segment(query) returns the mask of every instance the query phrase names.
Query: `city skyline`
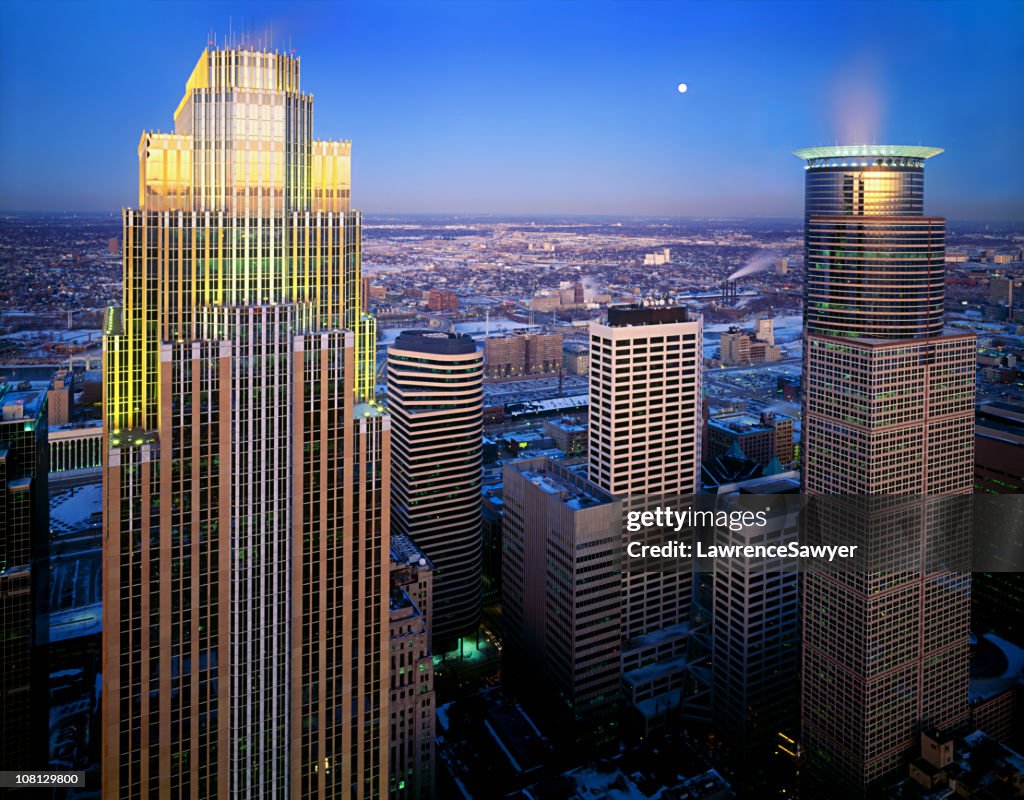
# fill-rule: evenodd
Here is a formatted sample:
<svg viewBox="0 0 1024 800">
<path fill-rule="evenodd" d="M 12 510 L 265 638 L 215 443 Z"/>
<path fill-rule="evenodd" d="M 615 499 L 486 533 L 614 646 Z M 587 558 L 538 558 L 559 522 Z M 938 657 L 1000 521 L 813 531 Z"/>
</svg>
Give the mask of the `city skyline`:
<svg viewBox="0 0 1024 800">
<path fill-rule="evenodd" d="M 77 5 L 9 6 L 4 27 L 0 99 L 11 109 L 45 96 L 49 102 L 0 134 L 0 166 L 7 177 L 0 192 L 0 210 L 107 212 L 131 205 L 132 148 L 142 121 L 167 131 L 181 81 L 213 31 L 217 43 L 244 34 L 283 49 L 296 48 L 307 59 L 306 80 L 323 102 L 317 125 L 347 132 L 358 151 L 353 202 L 372 213 L 413 213 L 799 217 L 799 172 L 793 172 L 793 148 L 818 144 L 941 142 L 947 151 L 930 181 L 929 203 L 952 220 L 995 222 L 1024 219 L 1024 169 L 1014 155 L 1024 117 L 1024 44 L 1011 34 L 1024 23 L 1024 8 L 1010 4 L 900 4 L 886 6 L 884 24 L 869 17 L 876 5 L 757 5 L 588 4 L 582 14 L 577 5 L 407 4 L 368 7 L 357 4 L 183 6 L 179 22 L 164 3 L 126 15 L 94 14 Z M 334 35 L 352 27 L 368 32 L 337 49 Z M 44 29 L 51 46 L 41 48 L 27 32 Z M 71 118 L 77 147 L 65 144 Z M 829 47 L 807 46 L 825 32 Z M 160 37 L 141 35 L 159 25 Z M 123 69 L 144 62 L 147 70 Z"/>
<path fill-rule="evenodd" d="M 0 786 L 67 785 L 69 798 L 330 798 L 412 800 L 591 797 L 826 800 L 998 795 L 1024 787 L 1024 487 L 1024 171 L 1016 154 L 1024 113 L 1024 4 L 853 1 L 431 0 L 80 4 L 0 9 L 0 175 L 0 398 Z M 16 197 L 55 204 L 52 211 L 4 211 Z M 119 204 L 64 211 L 59 203 Z"/>
</svg>

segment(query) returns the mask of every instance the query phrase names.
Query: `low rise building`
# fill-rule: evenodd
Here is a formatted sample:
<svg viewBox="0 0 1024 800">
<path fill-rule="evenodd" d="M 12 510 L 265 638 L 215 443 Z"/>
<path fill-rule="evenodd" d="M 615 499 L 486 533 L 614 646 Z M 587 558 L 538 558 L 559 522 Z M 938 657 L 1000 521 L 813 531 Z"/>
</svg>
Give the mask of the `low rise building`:
<svg viewBox="0 0 1024 800">
<path fill-rule="evenodd" d="M 458 306 L 458 297 L 454 292 L 442 289 L 431 289 L 428 291 L 427 304 L 428 310 L 436 312 L 457 310 Z"/>
<path fill-rule="evenodd" d="M 579 342 L 563 342 L 563 367 L 568 374 L 584 375 L 588 374 L 589 368 L 589 348 L 586 344 Z"/>
<path fill-rule="evenodd" d="M 567 455 L 579 455 L 586 451 L 588 434 L 586 420 L 569 417 L 564 417 L 559 419 L 545 421 L 543 430 L 545 436 L 551 437 L 555 446 L 561 450 Z"/>
<path fill-rule="evenodd" d="M 703 461 L 707 463 L 723 456 L 738 445 L 745 457 L 758 463 L 765 464 L 776 458 L 783 465 L 791 463 L 794 459 L 794 420 L 788 416 L 766 412 L 757 415 L 743 412 L 720 415 L 709 419 Z"/>
</svg>

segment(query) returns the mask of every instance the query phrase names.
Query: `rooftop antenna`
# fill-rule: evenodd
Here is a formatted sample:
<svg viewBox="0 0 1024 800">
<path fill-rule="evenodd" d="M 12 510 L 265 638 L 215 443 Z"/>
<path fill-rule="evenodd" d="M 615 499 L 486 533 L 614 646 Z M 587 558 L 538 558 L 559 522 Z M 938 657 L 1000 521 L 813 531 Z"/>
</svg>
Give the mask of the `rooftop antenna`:
<svg viewBox="0 0 1024 800">
<path fill-rule="evenodd" d="M 228 39 L 232 47 L 234 46 L 233 25 L 233 17 L 229 15 L 229 30 Z"/>
</svg>

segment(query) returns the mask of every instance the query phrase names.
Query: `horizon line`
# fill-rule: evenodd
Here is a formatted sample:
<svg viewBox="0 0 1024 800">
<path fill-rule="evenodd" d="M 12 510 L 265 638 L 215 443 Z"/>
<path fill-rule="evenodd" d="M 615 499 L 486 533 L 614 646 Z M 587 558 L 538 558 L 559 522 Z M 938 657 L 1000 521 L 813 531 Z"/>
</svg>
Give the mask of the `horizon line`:
<svg viewBox="0 0 1024 800">
<path fill-rule="evenodd" d="M 468 211 L 389 211 L 352 209 L 361 212 L 363 216 L 428 217 L 492 217 L 498 220 L 515 218 L 534 219 L 557 217 L 582 219 L 649 220 L 667 220 L 718 221 L 726 220 L 773 221 L 803 221 L 803 216 L 756 214 L 716 214 L 704 215 L 682 214 L 656 214 L 612 213 L 550 212 L 536 213 L 516 212 Z M 104 211 L 22 209 L 18 210 L 0 209 L 0 216 L 33 216 L 52 215 L 106 217 L 118 217 L 123 209 Z M 946 221 L 956 223 L 1014 225 L 1024 225 L 1024 218 L 988 219 L 945 216 Z"/>
</svg>

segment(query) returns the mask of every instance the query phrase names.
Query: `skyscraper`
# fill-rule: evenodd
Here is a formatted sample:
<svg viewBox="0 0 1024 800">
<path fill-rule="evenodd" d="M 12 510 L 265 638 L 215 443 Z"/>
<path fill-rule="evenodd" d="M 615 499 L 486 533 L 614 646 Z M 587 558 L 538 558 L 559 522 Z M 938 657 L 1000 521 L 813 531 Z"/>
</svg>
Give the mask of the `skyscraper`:
<svg viewBox="0 0 1024 800">
<path fill-rule="evenodd" d="M 524 675 L 523 690 L 534 692 L 550 709 L 560 728 L 583 739 L 596 733 L 607 737 L 610 723 L 619 710 L 621 628 L 620 623 L 621 503 L 593 483 L 544 457 L 513 462 L 504 466 L 502 591 L 506 670 L 509 681 Z"/>
<path fill-rule="evenodd" d="M 605 323 L 590 323 L 591 358 L 589 424 L 589 479 L 603 490 L 623 501 L 626 509 L 650 495 L 689 495 L 697 492 L 700 476 L 702 320 L 681 307 L 611 306 Z M 689 644 L 693 573 L 691 565 L 681 561 L 671 568 L 622 570 L 622 666 L 628 701 L 640 717 L 644 730 L 681 704 Z"/>
<path fill-rule="evenodd" d="M 810 571 L 805 578 L 803 641 L 802 733 L 810 782 L 827 781 L 831 797 L 844 791 L 858 797 L 899 768 L 925 726 L 948 727 L 966 719 L 970 574 L 944 569 L 937 518 L 919 498 L 971 492 L 973 468 L 974 336 L 943 336 L 944 268 L 944 219 L 923 215 L 924 161 L 942 151 L 924 147 L 852 146 L 815 148 L 796 151 L 806 162 L 804 489 L 809 495 L 886 496 L 865 502 L 851 500 L 841 508 L 818 505 L 839 537 L 858 537 L 864 557 L 856 571 Z"/>
<path fill-rule="evenodd" d="M 775 739 L 778 731 L 795 736 L 798 719 L 799 619 L 798 610 L 799 576 L 791 561 L 740 557 L 715 559 L 712 572 L 713 610 L 712 642 L 713 688 L 712 718 L 717 732 L 730 746 L 749 755 L 761 755 L 766 742 Z M 714 543 L 721 546 L 784 545 L 799 541 L 799 498 L 778 497 L 768 506 L 766 526 L 722 526 L 713 528 Z M 798 472 L 784 472 L 718 487 L 718 509 L 744 509 L 744 495 L 796 495 L 800 490 Z"/>
<path fill-rule="evenodd" d="M 145 132 L 139 144 L 139 208 L 123 211 L 123 301 L 104 321 L 103 797 L 155 797 L 161 791 L 184 797 L 378 797 L 387 793 L 387 749 L 380 741 L 387 722 L 388 640 L 389 421 L 373 403 L 374 326 L 360 305 L 360 215 L 350 210 L 350 142 L 313 139 L 311 95 L 301 92 L 299 58 L 244 46 L 204 50 L 187 82 L 171 134 Z"/>
<path fill-rule="evenodd" d="M 481 614 L 482 514 L 481 484 L 482 472 L 483 357 L 469 335 L 428 331 L 403 331 L 387 351 L 387 397 L 393 424 L 392 484 L 394 493 L 394 533 L 408 536 L 435 565 L 431 620 L 435 652 L 477 629 Z"/>
<path fill-rule="evenodd" d="M 590 425 L 590 479 L 606 491 L 618 496 L 664 493 L 695 493 L 698 486 L 701 418 L 699 393 L 702 359 L 702 321 L 682 307 L 622 306 L 610 306 L 606 323 L 591 323 Z"/>
</svg>

